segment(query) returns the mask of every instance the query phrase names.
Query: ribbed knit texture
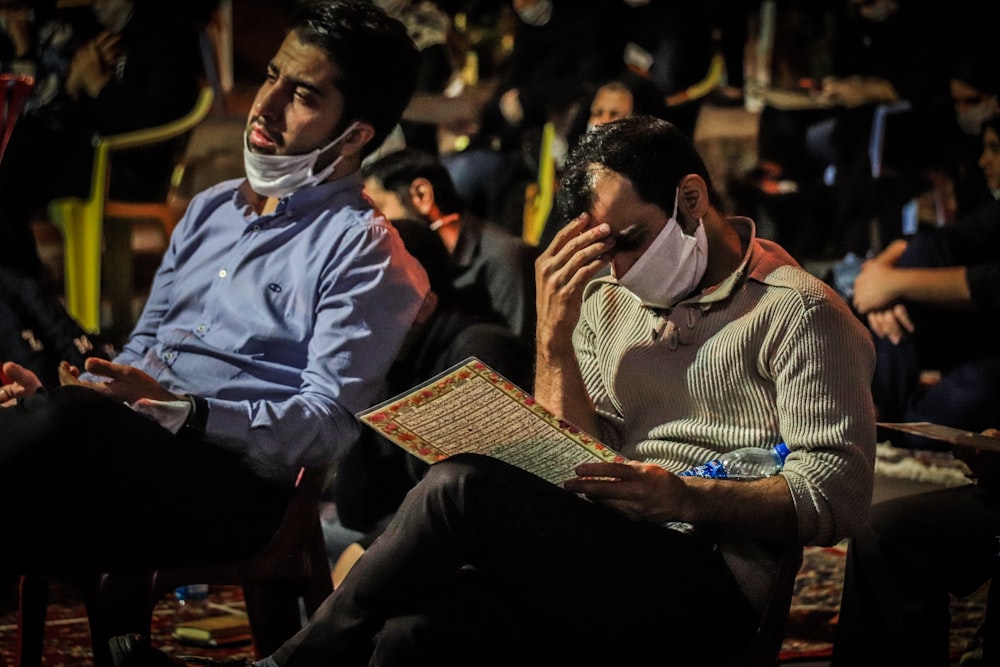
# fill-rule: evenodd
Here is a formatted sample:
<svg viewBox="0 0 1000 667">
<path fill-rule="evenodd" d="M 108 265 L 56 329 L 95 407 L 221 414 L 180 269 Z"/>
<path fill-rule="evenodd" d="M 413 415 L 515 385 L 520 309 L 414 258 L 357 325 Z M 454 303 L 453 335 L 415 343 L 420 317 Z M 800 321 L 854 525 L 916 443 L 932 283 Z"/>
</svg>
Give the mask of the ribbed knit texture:
<svg viewBox="0 0 1000 667">
<path fill-rule="evenodd" d="M 871 501 L 875 446 L 875 417 L 870 391 L 875 356 L 870 334 L 837 293 L 803 269 L 777 244 L 753 238 L 753 223 L 745 218 L 732 218 L 749 249 L 740 268 L 710 294 L 688 299 L 667 312 L 642 307 L 636 297 L 609 277 L 588 286 L 574 342 L 586 387 L 606 425 L 601 439 L 631 458 L 678 472 L 743 446 L 769 447 L 783 439 L 791 449 L 783 473 L 795 502 L 800 540 L 805 544 L 833 545 L 851 533 L 864 521 Z M 748 596 L 760 609 L 777 563 L 759 559 L 764 552 L 749 540 L 734 537 L 723 541 L 723 553 Z"/>
</svg>

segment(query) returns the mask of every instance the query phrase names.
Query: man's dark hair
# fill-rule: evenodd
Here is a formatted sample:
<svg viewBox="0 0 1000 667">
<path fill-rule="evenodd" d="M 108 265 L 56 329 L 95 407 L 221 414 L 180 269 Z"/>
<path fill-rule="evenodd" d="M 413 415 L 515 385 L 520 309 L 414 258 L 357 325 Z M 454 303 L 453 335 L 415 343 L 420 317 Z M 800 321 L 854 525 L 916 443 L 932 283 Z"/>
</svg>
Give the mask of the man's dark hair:
<svg viewBox="0 0 1000 667">
<path fill-rule="evenodd" d="M 353 120 L 361 120 L 371 124 L 375 131 L 374 138 L 364 147 L 363 154 L 367 155 L 379 146 L 398 122 L 415 89 L 419 62 L 418 50 L 401 22 L 387 15 L 368 0 L 322 0 L 303 3 L 292 17 L 291 28 L 302 42 L 323 50 L 340 69 L 341 77 L 335 84 L 344 97 L 343 130 Z"/>
<path fill-rule="evenodd" d="M 402 202 L 410 202 L 409 188 L 412 182 L 418 178 L 424 178 L 430 182 L 434 190 L 435 202 L 443 214 L 462 213 L 465 207 L 464 203 L 458 194 L 448 171 L 437 157 L 419 149 L 405 148 L 390 153 L 362 166 L 361 173 L 364 178 L 372 178 L 379 182 L 384 189 L 397 195 Z"/>
<path fill-rule="evenodd" d="M 995 114 L 983 122 L 981 130 L 981 135 L 988 129 L 992 129 L 1000 137 L 1000 114 Z"/>
<path fill-rule="evenodd" d="M 708 185 L 710 203 L 718 206 L 718 196 L 714 189 L 705 163 L 686 134 L 668 121 L 646 115 L 639 115 L 602 124 L 583 136 L 568 158 L 557 192 L 555 207 L 556 223 L 561 226 L 581 213 L 590 210 L 593 199 L 593 180 L 590 173 L 592 165 L 599 164 L 629 179 L 643 200 L 657 205 L 669 215 L 673 210 L 676 189 L 682 177 L 688 174 L 700 175 Z"/>
</svg>

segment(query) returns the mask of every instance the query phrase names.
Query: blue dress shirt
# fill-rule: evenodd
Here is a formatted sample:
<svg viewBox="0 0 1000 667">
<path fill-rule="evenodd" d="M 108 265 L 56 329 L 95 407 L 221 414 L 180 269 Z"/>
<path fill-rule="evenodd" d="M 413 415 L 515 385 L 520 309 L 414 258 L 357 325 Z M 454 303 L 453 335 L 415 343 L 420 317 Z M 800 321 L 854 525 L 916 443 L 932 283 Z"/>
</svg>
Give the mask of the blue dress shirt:
<svg viewBox="0 0 1000 667">
<path fill-rule="evenodd" d="M 242 192 L 244 179 L 227 180 L 196 195 L 173 234 L 140 318 L 116 362 L 142 369 L 172 392 L 205 397 L 210 408 L 204 436 L 213 443 L 241 454 L 246 464 L 266 478 L 289 479 L 303 466 L 326 466 L 357 437 L 360 426 L 353 414 L 371 404 L 429 288 L 423 268 L 407 253 L 396 230 L 373 209 L 362 193 L 363 181 L 357 174 L 298 191 L 282 199 L 274 214 L 256 215 Z"/>
</svg>

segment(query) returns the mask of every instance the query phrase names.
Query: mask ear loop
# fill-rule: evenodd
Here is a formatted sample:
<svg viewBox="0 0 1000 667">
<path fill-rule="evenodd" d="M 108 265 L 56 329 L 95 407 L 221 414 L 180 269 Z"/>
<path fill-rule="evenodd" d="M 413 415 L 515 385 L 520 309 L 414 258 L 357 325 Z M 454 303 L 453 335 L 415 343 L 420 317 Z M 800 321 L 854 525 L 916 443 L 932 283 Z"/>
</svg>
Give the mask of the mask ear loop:
<svg viewBox="0 0 1000 667">
<path fill-rule="evenodd" d="M 317 158 L 335 145 L 343 141 L 350 133 L 354 131 L 359 123 L 358 121 L 354 121 L 339 135 L 316 153 Z M 341 153 L 326 167 L 319 173 L 322 174 L 321 179 L 326 179 L 343 159 L 343 154 Z M 309 174 L 317 178 L 317 172 L 314 171 L 315 167 L 315 160 Z"/>
</svg>

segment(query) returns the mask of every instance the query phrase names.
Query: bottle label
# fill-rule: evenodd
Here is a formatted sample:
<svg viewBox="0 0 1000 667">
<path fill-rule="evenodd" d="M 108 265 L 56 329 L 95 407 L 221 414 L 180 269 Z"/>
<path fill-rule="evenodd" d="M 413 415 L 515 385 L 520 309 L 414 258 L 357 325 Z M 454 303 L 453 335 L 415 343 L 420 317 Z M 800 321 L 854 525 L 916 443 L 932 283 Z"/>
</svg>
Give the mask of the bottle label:
<svg viewBox="0 0 1000 667">
<path fill-rule="evenodd" d="M 713 460 L 677 474 L 680 476 L 692 476 L 723 479 L 728 477 L 723 464 L 718 460 Z"/>
</svg>

